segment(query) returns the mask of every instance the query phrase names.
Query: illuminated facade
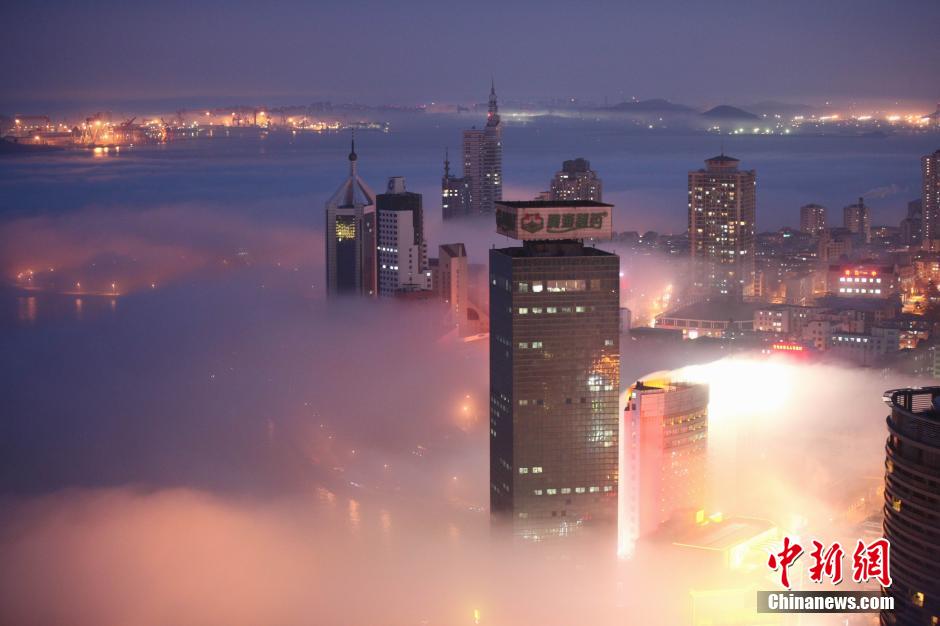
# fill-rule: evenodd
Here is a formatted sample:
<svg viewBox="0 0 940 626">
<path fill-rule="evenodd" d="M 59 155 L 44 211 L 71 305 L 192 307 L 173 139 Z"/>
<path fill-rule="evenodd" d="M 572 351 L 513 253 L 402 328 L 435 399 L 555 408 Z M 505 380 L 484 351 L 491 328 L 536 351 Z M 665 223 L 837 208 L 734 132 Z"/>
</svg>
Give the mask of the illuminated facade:
<svg viewBox="0 0 940 626">
<path fill-rule="evenodd" d="M 926 248 L 936 251 L 940 251 L 940 149 L 933 153 L 922 157 L 922 199 L 923 241 Z"/>
<path fill-rule="evenodd" d="M 363 295 L 372 296 L 376 294 L 376 240 L 375 195 L 357 173 L 357 156 L 353 141 L 349 155 L 349 176 L 326 203 L 325 211 L 326 225 L 326 292 L 328 297 L 343 295 Z"/>
<path fill-rule="evenodd" d="M 470 214 L 492 214 L 496 203 L 502 199 L 502 151 L 501 136 L 502 130 L 494 83 L 489 97 L 487 121 L 483 129 L 471 129 L 463 132 L 463 172 L 464 178 L 469 186 Z"/>
<path fill-rule="evenodd" d="M 406 190 L 404 177 L 391 177 L 388 182 L 386 193 L 376 196 L 376 210 L 378 230 L 377 249 L 378 295 L 383 296 L 393 296 L 399 293 L 430 290 L 431 281 L 424 230 L 422 196 Z"/>
<path fill-rule="evenodd" d="M 648 535 L 678 512 L 703 509 L 705 504 L 708 418 L 707 413 L 709 394 L 707 385 L 657 380 L 636 382 L 628 391 L 621 438 L 620 525 L 621 551 L 630 552 L 629 541 Z"/>
<path fill-rule="evenodd" d="M 549 200 L 586 200 L 602 202 L 602 182 L 594 171 L 590 169 L 590 162 L 582 158 L 564 161 L 562 169 L 556 173 L 551 182 L 549 194 Z"/>
<path fill-rule="evenodd" d="M 516 535 L 534 540 L 567 534 L 587 523 L 615 524 L 617 495 L 620 354 L 619 349 L 619 256 L 585 245 L 580 240 L 550 241 L 523 241 L 521 246 L 490 250 L 490 500 L 494 521 L 508 521 Z"/>
<path fill-rule="evenodd" d="M 871 242 L 871 227 L 870 208 L 864 204 L 863 198 L 859 198 L 857 203 L 844 207 L 843 212 L 843 227 L 853 234 L 856 235 L 866 244 Z"/>
<path fill-rule="evenodd" d="M 740 298 L 753 295 L 755 278 L 756 173 L 752 170 L 742 172 L 738 168 L 739 160 L 723 154 L 706 160 L 706 168 L 688 173 L 689 234 L 691 249 L 692 273 L 692 296 L 699 299 L 724 295 Z"/>
<path fill-rule="evenodd" d="M 817 204 L 808 204 L 800 207 L 800 230 L 805 233 L 817 236 L 826 230 L 826 211 L 825 207 Z"/>
<path fill-rule="evenodd" d="M 893 266 L 876 266 L 860 264 L 845 264 L 843 265 L 831 265 L 828 270 L 827 281 L 827 289 L 830 294 L 845 297 L 872 299 L 892 299 L 897 298 L 899 281 L 898 274 Z"/>
<path fill-rule="evenodd" d="M 883 534 L 891 544 L 891 573 L 893 584 L 883 592 L 895 598 L 895 610 L 881 613 L 881 624 L 887 626 L 929 626 L 940 622 L 940 476 L 940 412 L 936 408 L 940 387 L 889 390 L 883 397 L 892 411 L 887 419 L 888 435 L 886 446 Z"/>
</svg>

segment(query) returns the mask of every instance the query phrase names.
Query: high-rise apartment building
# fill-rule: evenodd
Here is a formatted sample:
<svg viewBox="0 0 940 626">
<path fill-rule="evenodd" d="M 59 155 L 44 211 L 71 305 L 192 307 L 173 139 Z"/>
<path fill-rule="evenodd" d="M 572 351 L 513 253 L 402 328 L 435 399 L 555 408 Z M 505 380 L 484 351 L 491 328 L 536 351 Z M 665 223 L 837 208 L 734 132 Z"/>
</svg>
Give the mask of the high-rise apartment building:
<svg viewBox="0 0 940 626">
<path fill-rule="evenodd" d="M 871 224 L 870 211 L 869 207 L 864 204 L 864 200 L 860 197 L 857 203 L 844 207 L 843 212 L 843 227 L 860 238 L 866 244 L 871 242 Z"/>
<path fill-rule="evenodd" d="M 451 317 L 458 327 L 459 334 L 463 335 L 468 326 L 468 301 L 469 269 L 467 253 L 463 243 L 454 243 L 439 245 L 438 270 L 438 288 L 441 298 L 448 306 L 451 313 Z"/>
<path fill-rule="evenodd" d="M 881 625 L 886 626 L 931 626 L 940 620 L 940 479 L 940 386 L 891 390 L 885 393 L 883 398 L 892 411 L 887 419 L 888 437 L 886 446 L 883 536 L 890 542 L 890 573 L 893 583 L 883 591 L 894 598 L 894 610 L 881 612 Z"/>
<path fill-rule="evenodd" d="M 587 201 L 577 202 L 499 202 L 496 213 L 498 232 L 522 241 L 519 246 L 490 250 L 490 496 L 494 520 L 506 519 L 517 536 L 536 539 L 567 534 L 588 523 L 615 523 L 617 495 L 620 355 L 619 336 L 619 256 L 582 243 L 584 238 L 610 238 L 612 205 Z"/>
<path fill-rule="evenodd" d="M 635 540 L 652 532 L 680 511 L 699 510 L 705 508 L 709 389 L 706 385 L 660 380 L 639 381 L 629 389 L 620 438 L 620 454 L 619 551 L 629 553 Z"/>
<path fill-rule="evenodd" d="M 376 261 L 375 257 L 376 243 L 375 195 L 357 173 L 357 156 L 353 140 L 349 157 L 349 176 L 326 203 L 325 211 L 326 225 L 326 291 L 328 296 L 361 294 L 372 296 L 376 294 Z"/>
<path fill-rule="evenodd" d="M 922 157 L 922 199 L 923 231 L 923 244 L 928 250 L 940 251 L 940 149 L 933 153 Z"/>
<path fill-rule="evenodd" d="M 378 230 L 377 241 L 378 276 L 378 295 L 383 296 L 393 296 L 401 292 L 422 291 L 431 289 L 431 279 L 424 236 L 422 195 L 406 191 L 404 177 L 391 177 L 388 182 L 386 193 L 376 196 L 376 210 Z"/>
<path fill-rule="evenodd" d="M 483 129 L 471 129 L 463 132 L 463 176 L 469 186 L 470 214 L 493 214 L 496 202 L 502 200 L 502 147 L 501 140 L 502 128 L 498 108 L 494 83 L 489 98 L 487 120 Z"/>
<path fill-rule="evenodd" d="M 447 220 L 470 214 L 471 209 L 470 194 L 470 185 L 466 177 L 457 177 L 450 174 L 450 163 L 448 154 L 445 150 L 444 165 L 444 173 L 442 178 L 441 195 L 442 219 Z"/>
<path fill-rule="evenodd" d="M 722 154 L 705 161 L 707 168 L 688 172 L 688 186 L 689 232 L 692 268 L 692 297 L 698 299 L 716 296 L 733 296 L 738 298 L 753 295 L 755 275 L 756 171 L 742 171 L 738 169 L 739 160 Z"/>
<path fill-rule="evenodd" d="M 555 174 L 550 185 L 549 200 L 586 200 L 602 202 L 602 182 L 594 171 L 590 169 L 590 162 L 582 158 L 564 161 L 562 169 Z"/>
<path fill-rule="evenodd" d="M 826 228 L 826 211 L 825 207 L 817 204 L 808 204 L 800 207 L 800 230 L 802 232 L 816 236 L 820 235 Z"/>
</svg>

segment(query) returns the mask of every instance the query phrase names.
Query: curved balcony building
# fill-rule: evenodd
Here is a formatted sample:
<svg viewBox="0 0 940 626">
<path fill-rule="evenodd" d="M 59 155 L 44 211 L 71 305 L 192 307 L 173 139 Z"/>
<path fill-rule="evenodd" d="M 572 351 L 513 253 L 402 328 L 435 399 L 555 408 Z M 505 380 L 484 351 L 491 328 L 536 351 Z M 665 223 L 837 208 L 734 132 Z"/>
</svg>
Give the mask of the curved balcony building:
<svg viewBox="0 0 940 626">
<path fill-rule="evenodd" d="M 940 621 L 940 387 L 926 387 L 886 391 L 884 399 L 891 409 L 887 424 L 889 434 L 886 445 L 885 482 L 884 534 L 891 544 L 891 573 L 893 584 L 884 591 L 895 598 L 895 610 L 881 612 L 881 624 L 895 626 L 936 626 Z"/>
</svg>

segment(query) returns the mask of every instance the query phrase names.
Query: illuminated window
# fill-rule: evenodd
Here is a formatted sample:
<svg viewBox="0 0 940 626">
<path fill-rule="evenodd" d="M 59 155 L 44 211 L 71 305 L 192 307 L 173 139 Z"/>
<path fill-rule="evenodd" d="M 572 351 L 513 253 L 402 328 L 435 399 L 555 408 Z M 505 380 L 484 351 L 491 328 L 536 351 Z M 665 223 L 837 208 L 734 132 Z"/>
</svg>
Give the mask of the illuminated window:
<svg viewBox="0 0 940 626">
<path fill-rule="evenodd" d="M 519 282 L 518 285 L 518 289 L 519 293 L 528 293 L 529 291 L 529 287 L 528 283 L 523 282 Z"/>
<path fill-rule="evenodd" d="M 524 307 L 520 307 L 518 310 L 520 315 L 528 314 L 528 308 Z"/>
<path fill-rule="evenodd" d="M 571 488 L 561 488 L 561 493 L 564 494 L 570 494 L 571 492 Z"/>
<path fill-rule="evenodd" d="M 519 342 L 518 344 L 518 348 L 523 349 L 527 349 L 529 346 L 528 342 Z"/>
<path fill-rule="evenodd" d="M 553 488 L 550 488 L 546 490 L 546 494 L 549 495 L 556 495 L 557 493 L 557 489 Z"/>
<path fill-rule="evenodd" d="M 335 232 L 337 240 L 341 241 L 355 239 L 356 235 L 356 227 L 355 222 L 349 221 L 342 221 L 337 220 L 335 224 Z"/>
<path fill-rule="evenodd" d="M 547 313 L 552 314 L 557 313 L 557 308 L 555 307 L 547 307 Z"/>
<path fill-rule="evenodd" d="M 538 349 L 543 347 L 543 342 L 539 341 L 535 341 L 531 343 L 533 349 Z"/>
<path fill-rule="evenodd" d="M 532 291 L 535 293 L 539 293 L 543 291 L 543 284 L 541 281 L 537 281 L 532 283 Z"/>
<path fill-rule="evenodd" d="M 519 474 L 527 474 L 528 472 L 528 468 L 526 467 L 519 467 L 518 470 Z"/>
<path fill-rule="evenodd" d="M 902 507 L 902 502 L 901 500 L 897 498 L 893 498 L 892 504 L 892 508 L 897 511 L 900 512 Z"/>
<path fill-rule="evenodd" d="M 914 592 L 912 599 L 913 604 L 918 607 L 924 607 L 925 595 L 921 592 Z"/>
<path fill-rule="evenodd" d="M 542 473 L 543 469 L 541 466 L 537 466 L 532 468 L 532 473 Z"/>
<path fill-rule="evenodd" d="M 533 307 L 532 309 L 532 313 L 535 314 L 541 314 L 543 311 L 544 310 L 540 307 Z"/>
<path fill-rule="evenodd" d="M 543 494 L 543 490 L 539 489 L 535 489 L 537 490 L 534 490 L 534 495 L 539 496 L 540 496 Z"/>
</svg>

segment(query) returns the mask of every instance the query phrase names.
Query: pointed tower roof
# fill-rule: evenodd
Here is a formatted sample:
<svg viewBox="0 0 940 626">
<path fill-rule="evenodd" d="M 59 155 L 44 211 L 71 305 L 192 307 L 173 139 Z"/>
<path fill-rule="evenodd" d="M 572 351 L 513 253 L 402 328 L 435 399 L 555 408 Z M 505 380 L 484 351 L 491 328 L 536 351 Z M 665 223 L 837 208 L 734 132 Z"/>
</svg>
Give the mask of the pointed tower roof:
<svg viewBox="0 0 940 626">
<path fill-rule="evenodd" d="M 491 89 L 488 106 L 487 124 L 486 125 L 490 127 L 498 126 L 500 122 L 500 117 L 498 111 L 497 97 L 495 90 L 495 79 L 491 77 Z"/>
<path fill-rule="evenodd" d="M 350 166 L 349 176 L 340 186 L 327 202 L 327 207 L 340 208 L 362 207 L 375 206 L 375 194 L 370 188 L 359 176 L 357 170 L 357 162 L 358 158 L 355 148 L 355 138 L 353 133 L 350 152 L 348 156 Z"/>
</svg>

